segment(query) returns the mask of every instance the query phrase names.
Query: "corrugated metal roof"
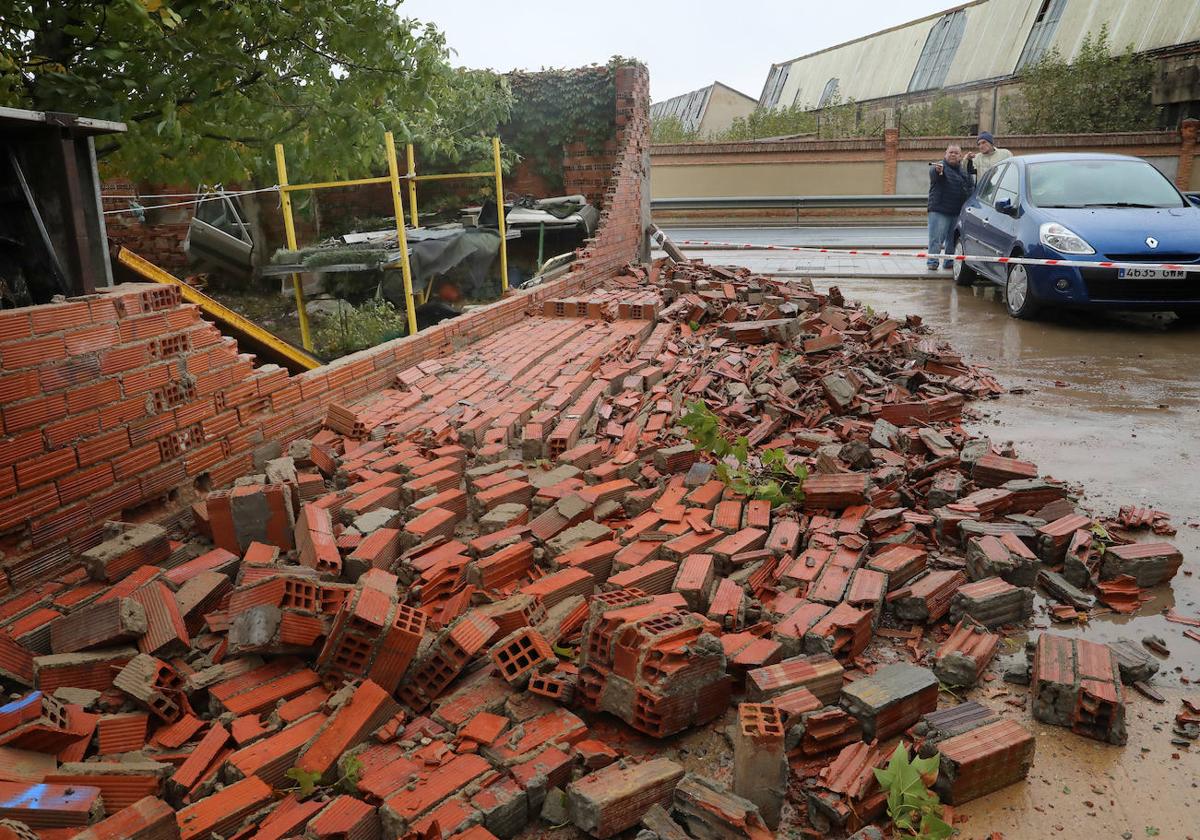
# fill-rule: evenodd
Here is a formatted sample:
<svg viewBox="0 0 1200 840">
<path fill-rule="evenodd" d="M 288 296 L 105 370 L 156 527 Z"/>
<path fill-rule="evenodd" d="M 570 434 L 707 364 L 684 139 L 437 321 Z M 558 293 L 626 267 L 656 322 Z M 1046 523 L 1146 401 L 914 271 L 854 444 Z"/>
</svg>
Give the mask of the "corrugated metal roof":
<svg viewBox="0 0 1200 840">
<path fill-rule="evenodd" d="M 1129 44 L 1138 52 L 1200 41 L 1200 5 L 1193 0 L 1145 0 L 1136 4 L 1117 0 L 1072 0 L 1042 16 L 1047 25 L 1036 28 L 1044 0 L 978 0 L 970 3 L 772 66 L 772 76 L 777 79 L 787 67 L 787 74 L 775 107 L 801 106 L 816 107 L 830 79 L 837 78 L 840 97 L 861 101 L 903 94 L 907 91 L 931 31 L 947 15 L 962 10 L 966 17 L 965 29 L 942 85 L 947 87 L 1012 76 L 1032 34 L 1067 59 L 1074 58 L 1088 33 L 1096 34 L 1107 23 L 1111 47 L 1121 51 Z M 1053 11 L 1059 12 L 1056 24 L 1053 19 Z"/>
<path fill-rule="evenodd" d="M 712 84 L 698 90 L 676 96 L 651 106 L 651 119 L 658 119 L 674 117 L 679 119 L 684 130 L 689 132 L 698 130 L 713 90 Z"/>
</svg>

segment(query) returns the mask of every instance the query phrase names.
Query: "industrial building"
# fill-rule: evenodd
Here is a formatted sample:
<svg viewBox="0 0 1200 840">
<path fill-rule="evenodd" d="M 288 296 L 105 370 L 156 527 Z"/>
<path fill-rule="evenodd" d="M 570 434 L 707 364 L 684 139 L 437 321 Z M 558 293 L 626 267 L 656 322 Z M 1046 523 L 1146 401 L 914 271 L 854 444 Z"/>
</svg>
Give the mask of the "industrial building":
<svg viewBox="0 0 1200 840">
<path fill-rule="evenodd" d="M 1014 94 L 1020 72 L 1053 49 L 1068 60 L 1075 56 L 1088 33 L 1095 35 L 1107 24 L 1110 43 L 1117 51 L 1132 48 L 1155 59 L 1157 72 L 1152 94 L 1165 128 L 1177 125 L 1182 118 L 1200 115 L 1200 3 L 1192 0 L 979 0 L 772 66 L 758 101 L 763 108 L 822 107 L 837 99 L 858 101 L 866 110 L 891 112 L 950 93 L 976 108 L 978 129 L 1004 130 L 1004 97 Z"/>
<path fill-rule="evenodd" d="M 651 105 L 651 120 L 658 120 L 674 117 L 678 118 L 684 131 L 695 134 L 700 139 L 707 139 L 727 131 L 736 119 L 747 117 L 758 105 L 757 100 L 718 81 L 714 81 L 711 85 Z"/>
</svg>

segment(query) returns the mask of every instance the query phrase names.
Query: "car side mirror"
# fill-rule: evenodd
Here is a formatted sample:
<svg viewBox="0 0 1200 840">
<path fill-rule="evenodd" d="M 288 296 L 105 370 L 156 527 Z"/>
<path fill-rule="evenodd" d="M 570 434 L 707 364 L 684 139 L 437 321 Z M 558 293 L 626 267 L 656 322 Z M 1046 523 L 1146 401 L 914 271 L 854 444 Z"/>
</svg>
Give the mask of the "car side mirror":
<svg viewBox="0 0 1200 840">
<path fill-rule="evenodd" d="M 1200 207 L 1200 193 L 1188 193 L 1184 195 L 1192 205 L 1196 207 Z"/>
<path fill-rule="evenodd" d="M 1008 199 L 1002 199 L 995 204 L 995 209 L 1000 213 L 1014 217 L 1017 215 L 1017 207 Z"/>
</svg>

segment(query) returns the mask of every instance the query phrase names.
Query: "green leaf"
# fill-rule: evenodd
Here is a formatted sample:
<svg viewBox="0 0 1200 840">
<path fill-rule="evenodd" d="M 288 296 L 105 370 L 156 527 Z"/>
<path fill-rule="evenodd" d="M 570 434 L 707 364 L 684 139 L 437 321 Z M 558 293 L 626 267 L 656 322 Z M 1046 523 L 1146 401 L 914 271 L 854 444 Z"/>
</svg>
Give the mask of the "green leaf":
<svg viewBox="0 0 1200 840">
<path fill-rule="evenodd" d="M 731 448 L 732 452 L 740 464 L 745 465 L 748 459 L 748 439 L 744 436 L 739 436 Z"/>
<path fill-rule="evenodd" d="M 940 815 L 931 812 L 927 812 L 922 815 L 920 834 L 921 840 L 945 840 L 953 835 L 956 831 L 944 821 Z"/>
<path fill-rule="evenodd" d="M 301 798 L 305 798 L 311 795 L 315 790 L 321 778 L 322 773 L 315 771 L 308 771 L 298 767 L 292 767 L 285 772 L 286 777 L 296 782 L 298 786 L 298 794 Z"/>
</svg>

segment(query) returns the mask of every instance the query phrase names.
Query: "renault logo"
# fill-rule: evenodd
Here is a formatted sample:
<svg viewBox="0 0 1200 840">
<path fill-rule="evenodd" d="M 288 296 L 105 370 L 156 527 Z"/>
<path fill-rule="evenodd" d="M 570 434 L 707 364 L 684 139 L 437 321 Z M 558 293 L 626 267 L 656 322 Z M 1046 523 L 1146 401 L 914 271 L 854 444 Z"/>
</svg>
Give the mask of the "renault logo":
<svg viewBox="0 0 1200 840">
<path fill-rule="evenodd" d="M 1151 248 L 1157 248 L 1159 241 L 1153 237 L 1148 236 L 1145 240 L 1147 246 Z"/>
</svg>

